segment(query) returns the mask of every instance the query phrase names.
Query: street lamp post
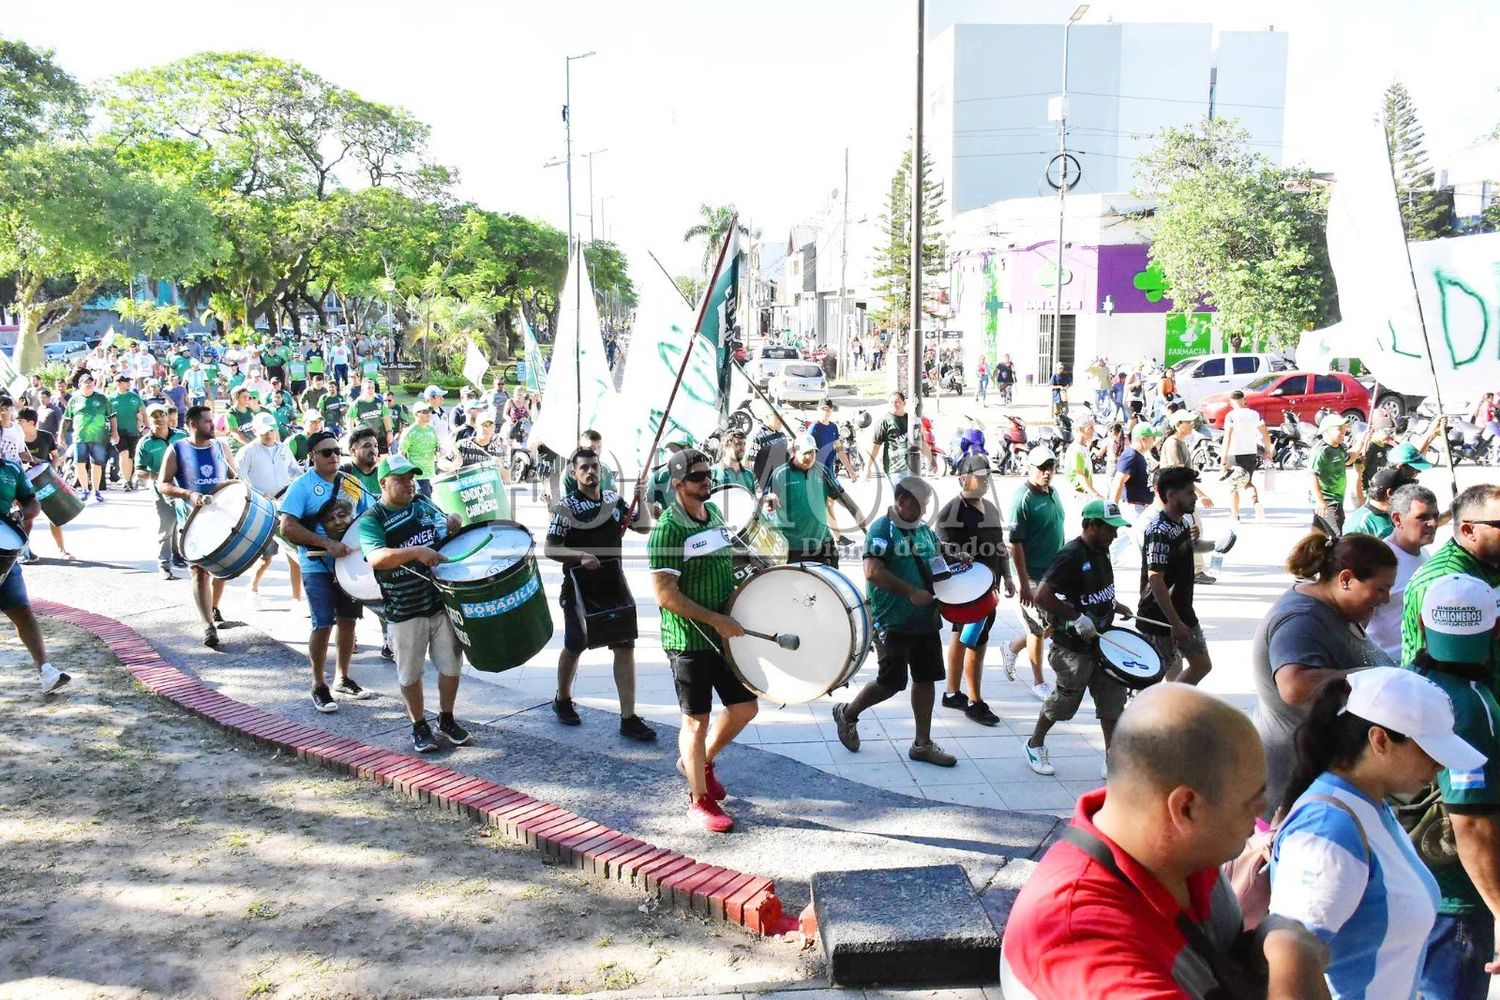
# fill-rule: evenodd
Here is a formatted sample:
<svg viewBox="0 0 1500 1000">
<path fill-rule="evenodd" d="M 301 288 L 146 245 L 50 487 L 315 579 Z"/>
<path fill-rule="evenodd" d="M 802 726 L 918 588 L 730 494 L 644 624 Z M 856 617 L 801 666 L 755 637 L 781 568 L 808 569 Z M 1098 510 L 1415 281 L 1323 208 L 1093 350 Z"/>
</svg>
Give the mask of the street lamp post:
<svg viewBox="0 0 1500 1000">
<path fill-rule="evenodd" d="M 910 286 L 910 331 L 908 342 L 910 401 L 912 408 L 909 426 L 908 466 L 912 475 L 922 472 L 921 438 L 923 353 L 921 322 L 923 215 L 923 143 L 925 28 L 925 0 L 917 0 L 916 77 L 912 164 Z"/>
<path fill-rule="evenodd" d="M 600 148 L 583 154 L 588 162 L 588 178 L 590 205 L 588 216 L 590 220 L 590 243 L 594 242 L 595 238 L 594 214 L 595 208 L 593 182 L 593 156 L 607 152 L 607 148 Z"/>
<path fill-rule="evenodd" d="M 573 220 L 571 133 L 571 62 L 587 58 L 597 54 L 592 50 L 576 56 L 565 56 L 565 103 L 562 111 L 565 129 L 568 247 L 569 258 L 574 251 Z M 581 434 L 581 280 L 575 280 L 575 405 L 575 441 Z"/>
<path fill-rule="evenodd" d="M 1069 156 L 1066 145 L 1068 98 L 1069 35 L 1071 27 L 1087 13 L 1089 4 L 1079 4 L 1063 27 L 1062 85 L 1059 105 L 1058 154 L 1058 229 L 1055 283 L 1055 301 L 1054 324 L 1051 336 L 1048 370 L 1040 373 L 1039 382 L 1049 379 L 1061 356 L 1060 345 L 1061 336 L 1065 203 L 1067 188 L 1077 179 L 1069 177 Z"/>
</svg>

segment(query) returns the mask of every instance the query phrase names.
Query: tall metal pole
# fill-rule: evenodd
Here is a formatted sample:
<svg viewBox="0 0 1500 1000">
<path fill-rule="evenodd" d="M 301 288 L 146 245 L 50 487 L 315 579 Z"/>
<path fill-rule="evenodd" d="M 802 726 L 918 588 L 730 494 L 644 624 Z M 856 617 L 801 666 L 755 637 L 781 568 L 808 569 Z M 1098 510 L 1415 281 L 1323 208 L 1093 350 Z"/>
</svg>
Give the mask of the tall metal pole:
<svg viewBox="0 0 1500 1000">
<path fill-rule="evenodd" d="M 846 322 L 845 315 L 847 259 L 847 241 L 849 182 L 849 152 L 847 146 L 844 152 L 844 181 L 842 190 L 843 202 L 841 237 L 841 262 L 838 311 L 837 316 L 838 354 L 839 370 L 842 377 L 847 377 Z"/>
<path fill-rule="evenodd" d="M 565 129 L 568 252 L 571 266 L 574 249 L 574 225 L 573 204 L 571 138 L 571 61 L 586 58 L 595 54 L 591 51 L 577 56 L 565 56 L 565 104 L 563 110 Z M 581 436 L 581 418 L 581 274 L 575 280 L 575 440 Z M 579 251 L 577 266 L 581 268 L 583 264 L 582 255 Z"/>
<path fill-rule="evenodd" d="M 1066 191 L 1076 178 L 1070 179 L 1068 167 L 1069 162 L 1066 143 L 1067 133 L 1068 100 L 1069 35 L 1071 27 L 1088 11 L 1088 4 L 1080 4 L 1065 23 L 1063 32 L 1062 81 L 1059 114 L 1058 145 L 1058 224 L 1054 323 L 1051 335 L 1048 370 L 1040 373 L 1039 381 L 1045 384 L 1061 357 L 1061 336 L 1064 236 Z"/>
<path fill-rule="evenodd" d="M 923 220 L 922 216 L 923 168 L 923 154 L 925 22 L 925 0 L 917 0 L 915 119 L 913 134 L 912 161 L 910 299 L 910 331 L 909 342 L 911 419 L 909 423 L 909 468 L 915 474 L 921 471 L 921 433 L 922 399 L 921 392 L 923 349 L 921 322 Z"/>
</svg>

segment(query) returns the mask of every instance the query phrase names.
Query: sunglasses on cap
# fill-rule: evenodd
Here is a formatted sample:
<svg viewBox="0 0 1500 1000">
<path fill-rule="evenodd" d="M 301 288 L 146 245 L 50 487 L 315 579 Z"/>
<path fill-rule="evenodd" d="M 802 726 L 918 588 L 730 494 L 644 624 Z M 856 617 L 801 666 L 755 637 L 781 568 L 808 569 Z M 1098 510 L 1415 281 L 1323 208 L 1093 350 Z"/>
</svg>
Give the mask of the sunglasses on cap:
<svg viewBox="0 0 1500 1000">
<path fill-rule="evenodd" d="M 699 483 L 709 479 L 711 475 L 711 470 L 700 470 L 685 474 L 682 478 L 685 482 Z"/>
</svg>

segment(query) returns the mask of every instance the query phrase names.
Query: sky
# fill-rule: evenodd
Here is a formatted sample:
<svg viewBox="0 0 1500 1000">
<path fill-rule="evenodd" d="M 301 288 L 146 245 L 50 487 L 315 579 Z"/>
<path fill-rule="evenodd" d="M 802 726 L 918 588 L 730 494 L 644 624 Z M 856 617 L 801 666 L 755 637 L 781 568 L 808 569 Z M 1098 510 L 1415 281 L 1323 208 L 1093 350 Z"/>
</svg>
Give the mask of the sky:
<svg viewBox="0 0 1500 1000">
<path fill-rule="evenodd" d="M 252 49 L 295 61 L 366 97 L 404 107 L 432 126 L 431 157 L 458 169 L 461 195 L 490 209 L 530 215 L 563 227 L 567 220 L 564 170 L 543 165 L 564 152 L 562 116 L 566 56 L 597 53 L 571 63 L 576 225 L 587 235 L 591 224 L 626 250 L 637 285 L 660 280 L 644 251 L 650 248 L 675 274 L 691 271 L 702 253 L 681 241 L 702 203 L 737 205 L 748 225 L 771 239 L 824 208 L 843 181 L 844 153 L 849 150 L 851 214 L 876 215 L 911 128 L 914 109 L 916 0 L 495 0 L 431 0 L 424 4 L 386 0 L 149 0 L 135 5 L 69 0 L 4 0 L 0 33 L 55 50 L 60 64 L 86 82 L 210 49 Z M 1211 22 L 1219 29 L 1276 29 L 1290 33 L 1285 158 L 1328 170 L 1338 156 L 1351 107 L 1373 106 L 1393 77 L 1406 83 L 1421 114 L 1434 164 L 1500 124 L 1500 69 L 1465 40 L 1493 37 L 1500 11 L 1494 0 L 1429 0 L 1421 6 L 1389 0 L 1262 0 L 1254 6 L 1210 0 L 1094 1 L 1084 20 Z M 955 21 L 1062 23 L 1075 0 L 928 0 L 928 32 Z"/>
</svg>

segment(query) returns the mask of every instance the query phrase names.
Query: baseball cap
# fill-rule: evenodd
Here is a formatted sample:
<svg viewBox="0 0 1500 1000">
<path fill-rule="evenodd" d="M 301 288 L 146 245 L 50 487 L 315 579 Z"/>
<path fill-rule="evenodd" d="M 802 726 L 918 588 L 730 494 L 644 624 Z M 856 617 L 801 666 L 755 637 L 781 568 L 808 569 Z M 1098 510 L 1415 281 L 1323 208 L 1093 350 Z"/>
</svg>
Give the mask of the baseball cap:
<svg viewBox="0 0 1500 1000">
<path fill-rule="evenodd" d="M 319 410 L 310 408 L 301 413 L 301 422 L 305 424 L 315 420 L 323 420 L 323 415 Z"/>
<path fill-rule="evenodd" d="M 493 412 L 486 412 L 479 417 L 478 422 L 481 425 L 487 424 L 492 425 L 496 424 L 496 420 Z"/>
<path fill-rule="evenodd" d="M 1319 422 L 1318 427 L 1319 433 L 1326 433 L 1333 429 L 1347 426 L 1350 420 L 1338 414 L 1326 414 Z"/>
<path fill-rule="evenodd" d="M 167 410 L 166 405 L 162 403 L 151 403 L 146 406 L 145 412 L 149 417 L 158 413 L 166 414 Z"/>
<path fill-rule="evenodd" d="M 1048 447 L 1038 447 L 1031 450 L 1028 454 L 1027 461 L 1029 466 L 1034 467 L 1039 467 L 1049 462 L 1056 464 L 1057 459 L 1054 453 Z"/>
<path fill-rule="evenodd" d="M 378 480 L 382 480 L 390 475 L 421 474 L 421 470 L 404 455 L 398 453 L 388 455 L 381 460 L 378 466 L 377 473 Z"/>
<path fill-rule="evenodd" d="M 1393 448 L 1388 454 L 1387 461 L 1390 466 L 1409 466 L 1416 470 L 1420 471 L 1432 468 L 1432 463 L 1425 460 L 1414 445 L 1407 443 L 1403 443 Z"/>
<path fill-rule="evenodd" d="M 412 408 L 413 413 L 432 412 L 432 406 L 424 400 L 415 403 Z"/>
<path fill-rule="evenodd" d="M 429 384 L 423 391 L 423 398 L 435 398 L 444 396 L 445 392 L 442 388 L 434 384 Z"/>
<path fill-rule="evenodd" d="M 893 486 L 893 497 L 898 498 L 906 496 L 917 500 L 924 505 L 932 493 L 931 487 L 919 476 L 911 475 L 902 479 Z"/>
<path fill-rule="evenodd" d="M 812 434 L 804 432 L 797 437 L 795 443 L 795 449 L 798 454 L 802 454 L 810 451 L 815 453 L 819 446 Z"/>
<path fill-rule="evenodd" d="M 1437 684 L 1416 672 L 1397 667 L 1376 667 L 1352 672 L 1346 676 L 1351 689 L 1344 711 L 1405 736 L 1412 740 L 1437 763 L 1454 772 L 1473 772 L 1484 765 L 1487 757 L 1454 733 L 1455 717 L 1451 700 Z M 1491 615 L 1493 619 L 1493 597 L 1489 597 Z"/>
<path fill-rule="evenodd" d="M 1399 469 L 1393 466 L 1388 466 L 1378 470 L 1371 478 L 1367 492 L 1371 494 L 1386 494 L 1394 490 L 1403 484 L 1403 477 Z"/>
<path fill-rule="evenodd" d="M 1434 658 L 1442 661 L 1464 663 L 1482 663 L 1487 661 L 1497 616 L 1497 598 L 1495 590 L 1478 578 L 1465 574 L 1452 573 L 1438 577 L 1430 582 L 1423 596 L 1420 616 L 1425 634 L 1425 647 Z"/>
<path fill-rule="evenodd" d="M 991 473 L 989 462 L 986 456 L 978 453 L 968 455 L 960 462 L 957 470 L 959 475 L 973 475 L 985 477 Z"/>
<path fill-rule="evenodd" d="M 1154 438 L 1162 436 L 1160 431 L 1152 425 L 1144 422 L 1139 422 L 1133 429 L 1131 433 L 1131 437 L 1134 441 L 1149 437 Z"/>
<path fill-rule="evenodd" d="M 1180 409 L 1172 412 L 1169 416 L 1169 421 L 1175 425 L 1186 422 L 1191 423 L 1196 423 L 1198 416 L 1196 412 L 1185 409 Z"/>
<path fill-rule="evenodd" d="M 708 462 L 707 456 L 694 449 L 688 448 L 672 454 L 667 463 L 669 480 L 681 481 L 690 471 L 693 465 Z"/>
<path fill-rule="evenodd" d="M 331 431 L 325 430 L 314 433 L 307 441 L 307 449 L 309 453 L 325 442 L 330 441 L 338 443 L 338 435 Z"/>
<path fill-rule="evenodd" d="M 121 373 L 117 375 L 115 381 L 118 382 L 127 382 L 127 383 L 131 381 L 131 376 Z"/>
<path fill-rule="evenodd" d="M 1116 527 L 1130 527 L 1130 522 L 1122 515 L 1118 505 L 1096 498 L 1083 506 L 1080 517 L 1084 520 L 1099 520 Z"/>
<path fill-rule="evenodd" d="M 278 425 L 274 417 L 268 413 L 263 412 L 257 414 L 252 421 L 252 429 L 257 436 L 264 434 L 270 431 L 278 429 Z"/>
</svg>

